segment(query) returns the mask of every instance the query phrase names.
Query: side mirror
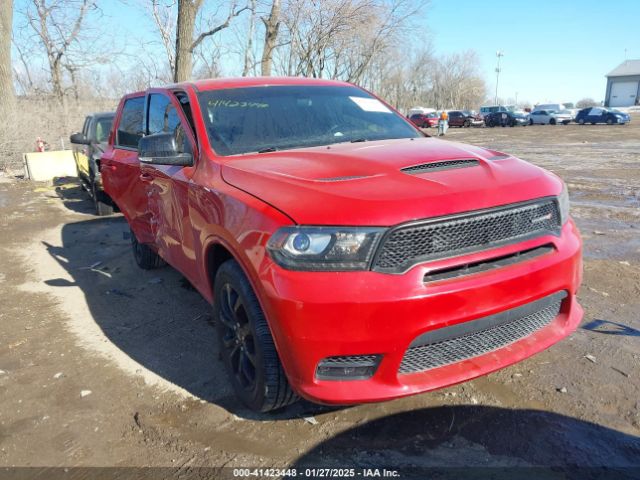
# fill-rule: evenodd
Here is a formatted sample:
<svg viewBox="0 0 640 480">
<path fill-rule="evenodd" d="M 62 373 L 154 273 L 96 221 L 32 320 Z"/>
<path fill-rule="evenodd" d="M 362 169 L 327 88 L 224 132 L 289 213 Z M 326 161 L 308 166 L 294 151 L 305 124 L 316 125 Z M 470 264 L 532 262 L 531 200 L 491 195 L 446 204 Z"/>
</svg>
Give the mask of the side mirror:
<svg viewBox="0 0 640 480">
<path fill-rule="evenodd" d="M 82 133 L 78 132 L 79 133 L 75 133 L 70 136 L 70 142 L 74 144 L 90 145 L 90 142 Z"/>
<path fill-rule="evenodd" d="M 179 153 L 175 136 L 173 134 L 163 132 L 150 135 L 144 136 L 139 140 L 138 147 L 138 156 L 140 161 L 146 163 L 164 165 L 193 166 L 193 157 L 191 153 Z"/>
</svg>

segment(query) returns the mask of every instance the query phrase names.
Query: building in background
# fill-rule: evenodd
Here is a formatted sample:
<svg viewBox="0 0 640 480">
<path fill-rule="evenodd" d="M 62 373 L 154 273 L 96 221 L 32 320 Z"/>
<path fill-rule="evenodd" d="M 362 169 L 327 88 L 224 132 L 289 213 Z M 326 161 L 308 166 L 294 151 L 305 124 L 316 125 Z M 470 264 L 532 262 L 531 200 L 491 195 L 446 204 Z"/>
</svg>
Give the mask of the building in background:
<svg viewBox="0 0 640 480">
<path fill-rule="evenodd" d="M 634 60 L 627 60 L 606 75 L 607 79 L 607 83 L 605 99 L 605 106 L 610 107 L 628 107 L 640 104 L 640 59 Z"/>
</svg>

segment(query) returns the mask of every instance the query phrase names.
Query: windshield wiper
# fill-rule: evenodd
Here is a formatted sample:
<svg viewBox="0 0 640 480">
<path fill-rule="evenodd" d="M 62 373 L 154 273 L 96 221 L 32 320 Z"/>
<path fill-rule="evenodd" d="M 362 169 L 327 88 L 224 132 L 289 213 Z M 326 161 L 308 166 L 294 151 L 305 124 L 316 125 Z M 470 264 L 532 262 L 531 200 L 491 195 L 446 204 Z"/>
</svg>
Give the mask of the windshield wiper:
<svg viewBox="0 0 640 480">
<path fill-rule="evenodd" d="M 268 147 L 263 149 L 262 149 L 257 152 L 258 153 L 266 153 L 273 152 L 277 151 L 277 148 L 273 147 Z"/>
</svg>

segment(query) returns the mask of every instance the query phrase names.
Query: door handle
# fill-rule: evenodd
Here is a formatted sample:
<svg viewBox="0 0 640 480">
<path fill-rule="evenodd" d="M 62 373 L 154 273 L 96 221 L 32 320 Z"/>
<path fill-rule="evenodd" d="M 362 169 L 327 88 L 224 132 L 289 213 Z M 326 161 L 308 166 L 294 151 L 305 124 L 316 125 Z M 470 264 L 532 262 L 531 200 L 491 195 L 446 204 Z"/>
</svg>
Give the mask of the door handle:
<svg viewBox="0 0 640 480">
<path fill-rule="evenodd" d="M 141 181 L 146 182 L 150 182 L 154 179 L 153 178 L 150 174 L 145 173 L 141 173 L 139 177 Z"/>
</svg>

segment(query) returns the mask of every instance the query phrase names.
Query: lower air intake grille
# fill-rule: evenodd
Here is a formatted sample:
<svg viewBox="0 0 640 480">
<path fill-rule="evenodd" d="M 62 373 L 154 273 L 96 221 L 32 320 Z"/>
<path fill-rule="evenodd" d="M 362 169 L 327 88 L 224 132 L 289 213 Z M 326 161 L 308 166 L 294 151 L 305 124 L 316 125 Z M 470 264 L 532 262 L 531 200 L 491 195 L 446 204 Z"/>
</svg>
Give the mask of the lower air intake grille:
<svg viewBox="0 0 640 480">
<path fill-rule="evenodd" d="M 524 338 L 550 324 L 559 313 L 562 301 L 568 295 L 564 290 L 537 301 L 493 315 L 428 332 L 415 339 L 405 353 L 399 370 L 400 374 L 416 373 L 479 356 L 506 346 Z"/>
</svg>

